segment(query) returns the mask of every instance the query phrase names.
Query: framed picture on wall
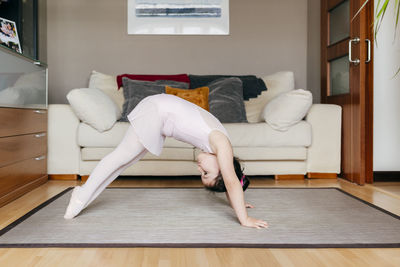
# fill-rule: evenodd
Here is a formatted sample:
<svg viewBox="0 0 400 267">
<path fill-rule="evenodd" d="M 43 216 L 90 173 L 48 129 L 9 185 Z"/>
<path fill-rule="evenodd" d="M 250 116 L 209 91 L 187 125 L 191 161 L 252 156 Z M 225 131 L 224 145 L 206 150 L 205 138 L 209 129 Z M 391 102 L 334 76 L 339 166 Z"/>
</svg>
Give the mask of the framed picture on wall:
<svg viewBox="0 0 400 267">
<path fill-rule="evenodd" d="M 10 20 L 5 19 L 0 17 L 0 44 L 14 50 L 19 53 L 22 53 L 21 47 L 17 31 L 16 23 Z"/>
<path fill-rule="evenodd" d="M 138 34 L 177 35 L 229 35 L 229 0 L 128 0 L 128 34 Z"/>
</svg>

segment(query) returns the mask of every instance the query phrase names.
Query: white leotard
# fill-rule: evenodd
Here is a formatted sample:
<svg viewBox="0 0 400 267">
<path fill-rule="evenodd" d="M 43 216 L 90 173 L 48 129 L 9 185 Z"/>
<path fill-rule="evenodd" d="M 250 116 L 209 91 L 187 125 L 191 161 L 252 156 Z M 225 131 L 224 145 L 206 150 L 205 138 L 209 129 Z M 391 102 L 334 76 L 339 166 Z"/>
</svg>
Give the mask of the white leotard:
<svg viewBox="0 0 400 267">
<path fill-rule="evenodd" d="M 219 121 L 210 113 L 198 106 L 194 104 L 176 96 L 167 94 L 160 94 L 147 97 L 140 102 L 130 113 L 127 117 L 134 129 L 140 141 L 147 150 L 156 155 L 160 155 L 165 141 L 165 137 L 172 137 L 178 140 L 188 143 L 209 153 L 214 153 L 211 148 L 209 142 L 209 135 L 211 131 L 216 130 L 220 131 L 229 138 L 226 130 Z"/>
</svg>

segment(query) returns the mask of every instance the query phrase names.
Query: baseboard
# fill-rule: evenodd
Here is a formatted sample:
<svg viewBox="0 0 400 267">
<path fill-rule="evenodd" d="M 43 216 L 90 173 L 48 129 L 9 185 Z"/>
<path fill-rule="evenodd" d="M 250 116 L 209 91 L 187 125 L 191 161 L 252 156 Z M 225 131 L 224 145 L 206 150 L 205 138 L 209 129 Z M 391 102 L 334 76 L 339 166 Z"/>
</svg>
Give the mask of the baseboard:
<svg viewBox="0 0 400 267">
<path fill-rule="evenodd" d="M 78 175 L 76 174 L 55 174 L 57 175 L 52 174 L 54 175 L 49 175 L 49 179 L 52 180 L 76 180 L 78 179 Z"/>
<path fill-rule="evenodd" d="M 275 175 L 275 180 L 304 180 L 305 178 L 306 177 L 302 174 L 291 174 L 289 175 Z"/>
<path fill-rule="evenodd" d="M 310 172 L 308 173 L 307 174 L 307 178 L 312 179 L 335 179 L 337 178 L 337 174 L 335 173 L 318 173 Z"/>
<path fill-rule="evenodd" d="M 48 181 L 48 175 L 45 175 L 20 187 L 9 193 L 5 195 L 0 197 L 0 207 L 1 207 L 22 196 L 23 195 L 45 183 Z"/>
<path fill-rule="evenodd" d="M 383 182 L 398 181 L 396 182 L 400 181 L 400 171 L 374 171 L 373 174 L 373 181 L 376 182 L 382 181 Z"/>
</svg>

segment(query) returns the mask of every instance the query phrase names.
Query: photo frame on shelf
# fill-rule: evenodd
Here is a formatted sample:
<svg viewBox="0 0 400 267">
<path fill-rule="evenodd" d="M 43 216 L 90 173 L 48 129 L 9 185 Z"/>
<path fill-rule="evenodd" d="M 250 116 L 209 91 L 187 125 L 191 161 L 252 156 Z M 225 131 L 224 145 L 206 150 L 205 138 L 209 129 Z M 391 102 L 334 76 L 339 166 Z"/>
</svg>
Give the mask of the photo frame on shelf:
<svg viewBox="0 0 400 267">
<path fill-rule="evenodd" d="M 14 21 L 8 20 L 1 17 L 0 18 L 0 44 L 18 52 L 18 53 L 22 53 L 22 51 L 18 35 L 16 24 Z"/>
<path fill-rule="evenodd" d="M 151 35 L 151 34 L 160 35 L 229 35 L 229 0 L 128 0 L 128 34 Z"/>
</svg>

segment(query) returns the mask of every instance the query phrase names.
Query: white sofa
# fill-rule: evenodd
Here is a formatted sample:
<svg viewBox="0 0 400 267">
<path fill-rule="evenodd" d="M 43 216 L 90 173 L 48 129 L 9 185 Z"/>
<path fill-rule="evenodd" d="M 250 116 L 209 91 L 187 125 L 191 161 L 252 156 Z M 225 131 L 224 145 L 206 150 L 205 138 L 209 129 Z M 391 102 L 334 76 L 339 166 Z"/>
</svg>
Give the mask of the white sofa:
<svg viewBox="0 0 400 267">
<path fill-rule="evenodd" d="M 305 119 L 283 132 L 272 129 L 265 121 L 259 121 L 260 111 L 256 110 L 257 106 L 261 106 L 278 94 L 293 89 L 294 85 L 293 73 L 285 72 L 268 76 L 264 79 L 269 89 L 258 98 L 245 102 L 248 119 L 251 123 L 229 123 L 224 125 L 228 132 L 233 146 L 235 156 L 241 159 L 247 175 L 284 175 L 299 174 L 304 175 L 308 173 L 336 174 L 340 173 L 341 133 L 341 106 L 326 104 L 313 104 Z M 114 149 L 121 140 L 129 126 L 129 122 L 116 122 L 110 130 L 101 132 L 80 121 L 68 104 L 50 104 L 48 112 L 48 175 L 76 175 L 85 176 L 89 175 L 99 161 Z M 127 168 L 121 175 L 139 175 L 162 176 L 185 175 L 198 175 L 196 160 L 196 155 L 200 150 L 185 143 L 167 137 L 162 154 L 158 157 L 149 153 L 140 161 L 134 165 Z M 92 79 L 97 72 L 93 71 L 90 84 L 95 84 Z M 291 80 L 282 83 L 282 78 Z"/>
</svg>

